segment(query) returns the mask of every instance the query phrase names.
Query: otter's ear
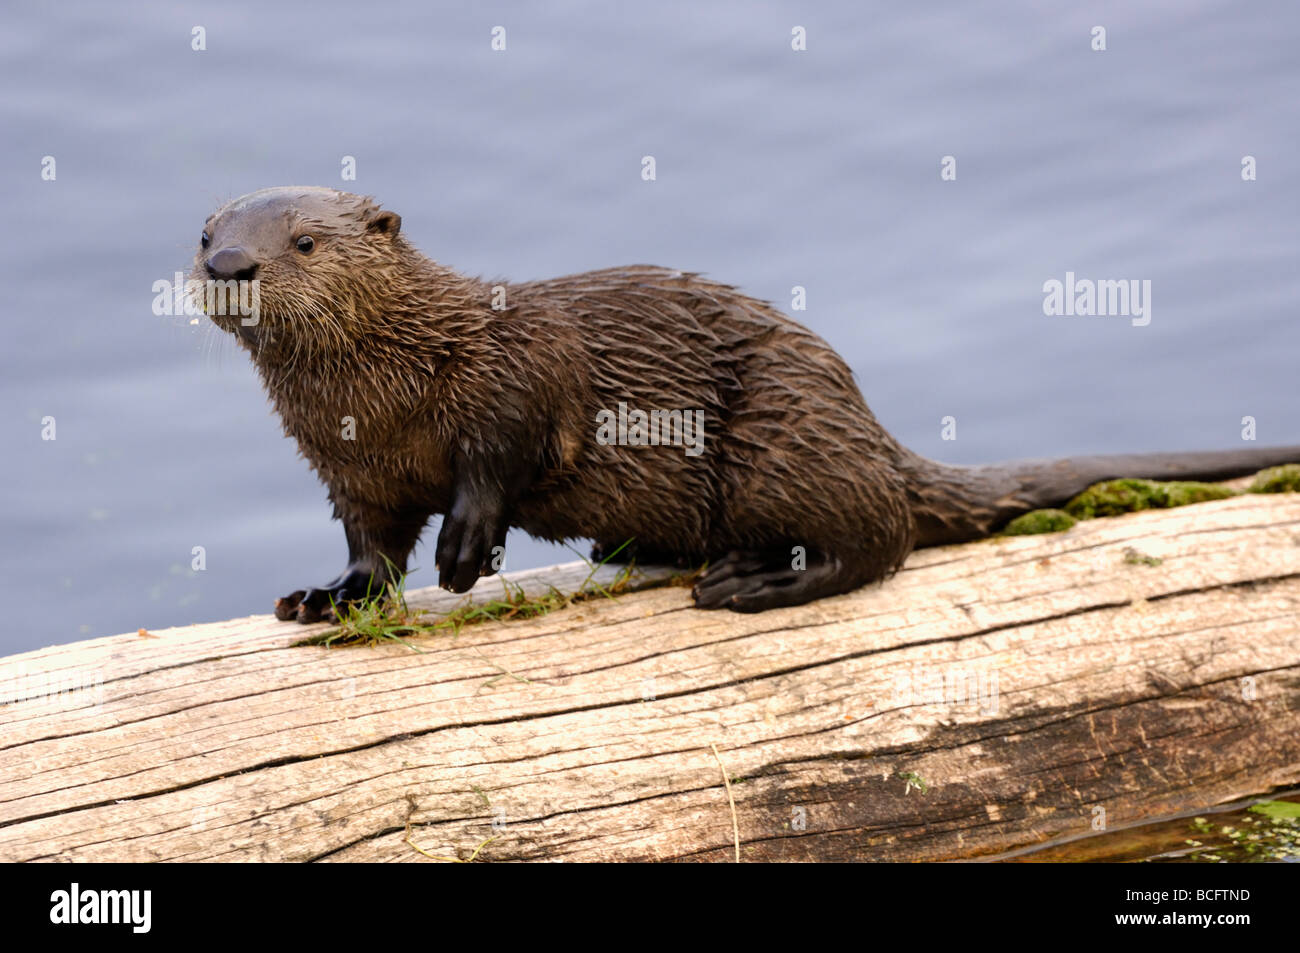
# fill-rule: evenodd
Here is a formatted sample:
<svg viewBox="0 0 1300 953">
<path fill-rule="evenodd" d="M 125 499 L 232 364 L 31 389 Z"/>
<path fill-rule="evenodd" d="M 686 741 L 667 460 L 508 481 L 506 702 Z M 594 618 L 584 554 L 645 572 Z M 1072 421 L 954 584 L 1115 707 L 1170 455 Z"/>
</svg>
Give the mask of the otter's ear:
<svg viewBox="0 0 1300 953">
<path fill-rule="evenodd" d="M 375 209 L 366 215 L 366 227 L 368 232 L 391 235 L 395 235 L 400 231 L 401 223 L 401 216 L 392 211 Z"/>
</svg>

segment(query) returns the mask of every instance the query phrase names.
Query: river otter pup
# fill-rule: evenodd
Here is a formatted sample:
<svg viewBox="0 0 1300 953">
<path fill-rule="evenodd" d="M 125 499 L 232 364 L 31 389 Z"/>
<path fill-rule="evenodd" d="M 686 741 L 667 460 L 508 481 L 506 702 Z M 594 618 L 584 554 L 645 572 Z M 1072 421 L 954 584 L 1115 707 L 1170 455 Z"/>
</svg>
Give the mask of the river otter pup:
<svg viewBox="0 0 1300 953">
<path fill-rule="evenodd" d="M 682 560 L 710 565 L 692 592 L 696 607 L 755 612 L 845 592 L 884 577 L 898 567 L 914 546 L 975 539 L 1029 509 L 1059 503 L 1098 479 L 1120 476 L 1224 478 L 1300 457 L 1300 448 L 1185 455 L 1146 455 L 966 468 L 926 461 L 901 447 L 873 418 L 843 361 L 823 340 L 766 304 L 692 273 L 637 265 L 536 282 L 492 286 L 428 260 L 400 235 L 401 217 L 362 197 L 325 188 L 289 187 L 261 190 L 224 205 L 204 226 L 192 278 L 258 282 L 257 321 L 212 315 L 250 354 L 288 433 L 326 485 L 349 546 L 349 565 L 335 581 L 279 599 L 276 616 L 308 623 L 331 615 L 333 605 L 378 591 L 406 562 L 430 516 L 444 515 L 435 550 L 440 586 L 460 593 L 497 568 L 508 527 L 551 541 L 590 537 L 606 553 L 632 538 L 640 561 Z M 646 419 L 672 425 L 647 434 Z M 703 421 L 702 434 L 681 422 Z"/>
</svg>

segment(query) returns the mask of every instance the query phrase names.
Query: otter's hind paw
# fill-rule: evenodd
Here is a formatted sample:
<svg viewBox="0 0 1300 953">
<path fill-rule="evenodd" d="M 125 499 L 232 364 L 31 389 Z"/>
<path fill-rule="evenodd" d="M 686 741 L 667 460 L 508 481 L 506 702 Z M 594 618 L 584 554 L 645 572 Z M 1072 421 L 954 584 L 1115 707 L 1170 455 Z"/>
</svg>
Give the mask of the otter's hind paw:
<svg viewBox="0 0 1300 953">
<path fill-rule="evenodd" d="M 701 609 L 726 609 L 743 613 L 760 612 L 776 608 L 802 605 L 812 600 L 848 591 L 862 584 L 862 578 L 834 556 L 810 553 L 806 568 L 794 569 L 783 549 L 769 552 L 730 552 L 709 567 L 692 591 L 695 607 Z"/>
</svg>

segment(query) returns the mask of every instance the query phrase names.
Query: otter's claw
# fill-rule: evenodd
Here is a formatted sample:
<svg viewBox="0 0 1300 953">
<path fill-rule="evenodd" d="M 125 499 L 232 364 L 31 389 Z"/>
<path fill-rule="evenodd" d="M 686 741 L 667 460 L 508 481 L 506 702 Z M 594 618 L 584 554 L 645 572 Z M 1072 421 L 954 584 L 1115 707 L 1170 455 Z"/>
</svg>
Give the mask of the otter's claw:
<svg viewBox="0 0 1300 953">
<path fill-rule="evenodd" d="M 503 546 L 507 526 L 499 519 L 471 519 L 453 512 L 444 517 L 437 544 L 436 559 L 440 587 L 456 593 L 468 591 L 480 576 L 493 575 L 498 569 L 494 557 L 496 547 Z"/>
<path fill-rule="evenodd" d="M 352 569 L 324 587 L 296 591 L 276 601 L 274 611 L 277 618 L 282 621 L 297 621 L 303 624 L 338 621 L 336 608 L 351 602 L 359 601 L 382 592 L 383 581 L 377 581 L 370 572 L 357 569 Z"/>
<path fill-rule="evenodd" d="M 335 604 L 341 605 L 349 600 L 345 591 L 340 591 L 331 603 L 331 589 L 311 589 L 297 591 L 277 600 L 275 604 L 275 616 L 282 621 L 290 621 L 295 620 L 304 625 L 319 622 L 336 622 Z"/>
</svg>

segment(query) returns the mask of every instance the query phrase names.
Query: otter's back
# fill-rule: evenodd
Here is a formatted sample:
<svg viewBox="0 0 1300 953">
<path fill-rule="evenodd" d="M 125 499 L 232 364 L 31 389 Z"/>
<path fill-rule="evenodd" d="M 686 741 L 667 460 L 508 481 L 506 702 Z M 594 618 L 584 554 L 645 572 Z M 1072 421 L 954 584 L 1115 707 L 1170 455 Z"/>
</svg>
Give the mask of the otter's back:
<svg viewBox="0 0 1300 953">
<path fill-rule="evenodd" d="M 632 266 L 569 276 L 518 287 L 519 296 L 541 300 L 583 328 L 588 360 L 585 417 L 590 422 L 601 409 L 703 409 L 706 453 L 688 458 L 680 448 L 601 446 L 592 438 L 583 445 L 592 463 L 570 501 L 582 507 L 581 493 L 595 491 L 605 506 L 612 500 L 623 511 L 609 520 L 610 531 L 638 523 L 637 539 L 679 551 L 700 552 L 730 546 L 761 546 L 796 538 L 814 547 L 849 536 L 891 558 L 911 544 L 912 526 L 902 482 L 892 466 L 897 447 L 874 420 L 842 359 L 818 336 L 765 303 L 698 275 L 650 266 Z M 675 531 L 690 526 L 686 539 Z"/>
</svg>

